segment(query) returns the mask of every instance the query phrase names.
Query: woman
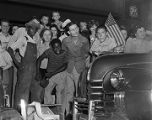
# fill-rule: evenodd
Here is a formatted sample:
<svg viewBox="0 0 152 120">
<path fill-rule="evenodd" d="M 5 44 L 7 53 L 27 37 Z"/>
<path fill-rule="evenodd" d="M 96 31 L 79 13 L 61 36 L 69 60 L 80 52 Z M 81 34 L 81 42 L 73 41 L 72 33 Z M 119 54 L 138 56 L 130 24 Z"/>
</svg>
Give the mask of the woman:
<svg viewBox="0 0 152 120">
<path fill-rule="evenodd" d="M 38 46 L 38 57 L 43 54 L 44 51 L 50 48 L 49 44 L 50 44 L 51 39 L 52 41 L 52 34 L 50 30 L 48 29 L 43 29 L 40 34 L 40 36 L 41 40 L 39 45 Z M 35 78 L 40 80 L 41 80 L 41 78 L 42 80 L 45 75 L 47 66 L 48 59 L 44 59 L 41 63 L 40 68 L 40 76 L 39 74 L 38 78 Z M 43 91 L 42 93 L 42 97 L 41 95 L 43 101 Z"/>
<path fill-rule="evenodd" d="M 44 51 L 50 48 L 49 44 L 52 38 L 52 34 L 50 30 L 48 29 L 43 29 L 40 34 L 40 40 L 41 38 L 40 43 L 38 46 L 38 57 L 43 54 Z M 41 62 L 41 66 L 40 67 L 41 71 L 44 71 L 41 73 L 44 73 L 46 69 L 47 65 L 47 59 L 46 59 Z M 43 74 L 42 75 L 43 77 Z"/>
<path fill-rule="evenodd" d="M 57 26 L 58 25 L 54 25 L 54 24 L 50 26 L 50 29 L 52 33 L 52 40 L 55 39 L 59 38 L 60 36 L 60 32 Z"/>
<path fill-rule="evenodd" d="M 88 25 L 90 33 L 90 41 L 91 47 L 95 39 L 96 29 L 99 25 L 99 23 L 97 21 L 93 20 L 91 20 Z"/>
</svg>

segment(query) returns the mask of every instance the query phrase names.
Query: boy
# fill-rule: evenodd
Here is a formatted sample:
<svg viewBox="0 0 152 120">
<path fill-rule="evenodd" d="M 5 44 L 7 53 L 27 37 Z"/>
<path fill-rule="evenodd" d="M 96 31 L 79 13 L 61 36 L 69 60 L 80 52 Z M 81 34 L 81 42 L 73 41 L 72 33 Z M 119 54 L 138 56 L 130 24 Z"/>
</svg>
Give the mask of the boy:
<svg viewBox="0 0 152 120">
<path fill-rule="evenodd" d="M 65 104 L 69 104 L 69 101 L 66 103 L 66 97 L 70 95 L 68 94 L 73 94 L 73 92 L 72 88 L 69 88 L 68 83 L 73 84 L 73 81 L 68 81 L 71 79 L 68 79 L 68 73 L 65 71 L 67 67 L 67 62 L 66 58 L 67 54 L 66 51 L 62 50 L 61 43 L 62 42 L 58 39 L 53 39 L 55 40 L 52 40 L 50 44 L 51 44 L 51 48 L 50 48 L 47 50 L 38 58 L 37 63 L 37 76 L 39 76 L 39 70 L 40 64 L 43 59 L 48 58 L 47 72 L 45 76 L 46 76 L 47 79 L 49 79 L 49 83 L 47 87 L 45 88 L 44 103 L 47 104 L 54 104 L 53 97 L 52 99 L 51 93 L 54 87 L 56 86 L 56 95 L 57 99 L 56 102 L 57 104 L 61 104 L 63 105 L 62 107 L 63 113 L 66 105 Z M 65 94 L 65 88 L 70 89 L 72 93 Z"/>
<path fill-rule="evenodd" d="M 62 22 L 60 20 L 60 13 L 56 11 L 54 11 L 53 13 L 52 11 L 52 16 L 53 22 L 51 23 L 57 25 L 58 29 L 61 31 L 62 31 L 61 25 L 62 27 Z"/>
<path fill-rule="evenodd" d="M 116 43 L 114 39 L 109 37 L 108 37 L 106 28 L 103 26 L 98 26 L 96 30 L 96 36 L 95 40 L 92 45 L 90 51 L 92 53 L 93 53 L 98 56 L 101 54 L 108 52 L 113 52 L 113 50 L 116 46 Z"/>
</svg>

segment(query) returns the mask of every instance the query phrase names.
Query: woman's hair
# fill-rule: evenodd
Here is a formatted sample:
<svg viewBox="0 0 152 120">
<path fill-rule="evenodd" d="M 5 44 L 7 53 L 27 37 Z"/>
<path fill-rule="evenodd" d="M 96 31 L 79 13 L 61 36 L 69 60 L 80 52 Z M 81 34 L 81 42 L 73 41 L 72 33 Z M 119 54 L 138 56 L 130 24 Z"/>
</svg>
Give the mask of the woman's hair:
<svg viewBox="0 0 152 120">
<path fill-rule="evenodd" d="M 51 39 L 52 37 L 52 31 L 51 33 L 50 29 L 45 28 L 41 30 L 43 31 L 40 32 L 40 37 L 42 40 L 44 44 L 45 41 L 43 37 L 44 32 L 46 31 L 50 31 L 51 35 Z"/>
<path fill-rule="evenodd" d="M 57 32 L 57 38 L 61 37 L 60 36 L 60 31 L 58 27 L 56 26 L 58 25 L 53 24 L 51 25 L 50 26 L 50 30 L 52 27 L 56 28 Z"/>
<path fill-rule="evenodd" d="M 94 25 L 99 26 L 99 22 L 95 20 L 92 20 L 88 22 L 88 28 L 90 28 Z"/>
</svg>

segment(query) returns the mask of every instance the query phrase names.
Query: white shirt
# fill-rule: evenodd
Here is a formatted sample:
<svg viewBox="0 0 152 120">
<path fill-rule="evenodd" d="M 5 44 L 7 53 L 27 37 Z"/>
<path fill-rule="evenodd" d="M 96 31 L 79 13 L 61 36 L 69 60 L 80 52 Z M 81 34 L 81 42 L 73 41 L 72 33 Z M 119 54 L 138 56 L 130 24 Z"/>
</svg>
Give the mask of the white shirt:
<svg viewBox="0 0 152 120">
<path fill-rule="evenodd" d="M 26 50 L 27 42 L 35 43 L 36 45 L 36 42 L 34 38 L 33 39 L 28 35 L 26 33 L 26 37 L 25 36 L 21 36 L 18 40 L 10 45 L 10 47 L 14 50 L 19 49 L 20 54 L 23 58 Z M 26 39 L 27 36 L 28 40 Z"/>
<path fill-rule="evenodd" d="M 65 33 L 59 37 L 59 39 L 62 43 L 63 39 L 65 39 L 67 37 L 68 37 Z"/>
<path fill-rule="evenodd" d="M 0 47 L 0 67 L 4 68 L 2 69 L 4 70 L 10 68 L 12 65 L 12 59 L 8 52 L 6 50 L 2 50 Z"/>
<path fill-rule="evenodd" d="M 28 35 L 27 34 L 27 32 L 25 27 L 19 27 L 21 28 L 17 29 L 13 36 L 11 36 L 9 44 L 10 47 L 11 45 L 12 44 L 17 41 L 20 37 Z M 39 41 L 40 37 L 38 31 L 33 38 L 35 39 L 37 44 L 39 43 Z"/>
<path fill-rule="evenodd" d="M 141 40 L 142 39 L 133 38 L 129 38 L 126 43 L 125 48 L 125 52 L 128 53 L 147 53 L 151 51 L 152 51 L 152 41 L 147 39 L 145 36 L 145 39 Z"/>
<path fill-rule="evenodd" d="M 8 34 L 8 36 L 5 36 L 1 31 L 0 34 L 0 41 L 3 43 L 1 44 L 6 43 L 8 44 L 10 40 L 11 37 L 12 36 Z"/>
<path fill-rule="evenodd" d="M 109 51 L 116 47 L 116 43 L 114 39 L 112 38 L 106 37 L 106 38 L 103 42 L 99 42 L 101 41 L 97 39 L 96 38 L 92 45 L 90 51 L 91 52 L 95 52 L 95 54 L 99 54 L 103 52 Z"/>
<path fill-rule="evenodd" d="M 10 47 L 11 45 L 12 44 L 18 40 L 21 36 L 26 36 L 27 34 L 26 29 L 23 27 L 19 28 L 18 28 L 15 32 L 13 36 L 11 36 L 9 44 Z"/>
<path fill-rule="evenodd" d="M 49 44 L 44 44 L 42 41 L 40 45 L 39 43 L 38 50 L 38 57 L 44 53 L 45 51 L 46 50 L 50 48 Z M 46 58 L 44 59 L 43 59 L 41 63 L 40 68 L 45 69 L 47 68 L 48 59 Z"/>
</svg>

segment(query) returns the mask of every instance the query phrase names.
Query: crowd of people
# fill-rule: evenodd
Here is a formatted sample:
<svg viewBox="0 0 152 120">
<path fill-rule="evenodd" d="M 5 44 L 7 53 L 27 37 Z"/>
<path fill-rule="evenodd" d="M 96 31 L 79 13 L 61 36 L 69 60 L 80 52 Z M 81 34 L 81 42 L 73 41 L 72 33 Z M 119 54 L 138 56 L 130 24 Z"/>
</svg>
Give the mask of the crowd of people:
<svg viewBox="0 0 152 120">
<path fill-rule="evenodd" d="M 35 18 L 26 23 L 24 27 L 12 26 L 11 36 L 9 32 L 10 26 L 9 20 L 1 20 L 0 45 L 0 82 L 4 89 L 4 93 L 1 93 L 0 100 L 0 105 L 4 107 L 4 99 L 3 95 L 8 93 L 9 97 L 9 101 L 7 105 L 9 107 L 13 107 L 19 110 L 20 99 L 24 99 L 28 103 L 35 101 L 46 104 L 61 104 L 63 112 L 66 116 L 71 113 L 70 105 L 73 101 L 74 97 L 78 97 L 78 83 L 80 75 L 84 71 L 86 67 L 89 67 L 94 60 L 94 58 L 109 52 L 112 53 L 149 53 L 152 49 L 152 32 L 145 29 L 143 25 L 136 26 L 132 32 L 133 36 L 129 36 L 127 29 L 123 26 L 119 27 L 126 42 L 124 45 L 117 46 L 115 39 L 108 36 L 108 31 L 104 25 L 100 25 L 98 21 L 94 20 L 90 20 L 90 22 L 81 21 L 79 25 L 75 23 L 69 19 L 65 20 L 64 22 L 60 21 L 60 13 L 55 10 L 52 14 L 53 23 L 49 24 L 50 16 L 44 16 L 39 20 L 35 19 Z M 55 88 L 55 95 L 52 95 L 54 90 Z"/>
</svg>

